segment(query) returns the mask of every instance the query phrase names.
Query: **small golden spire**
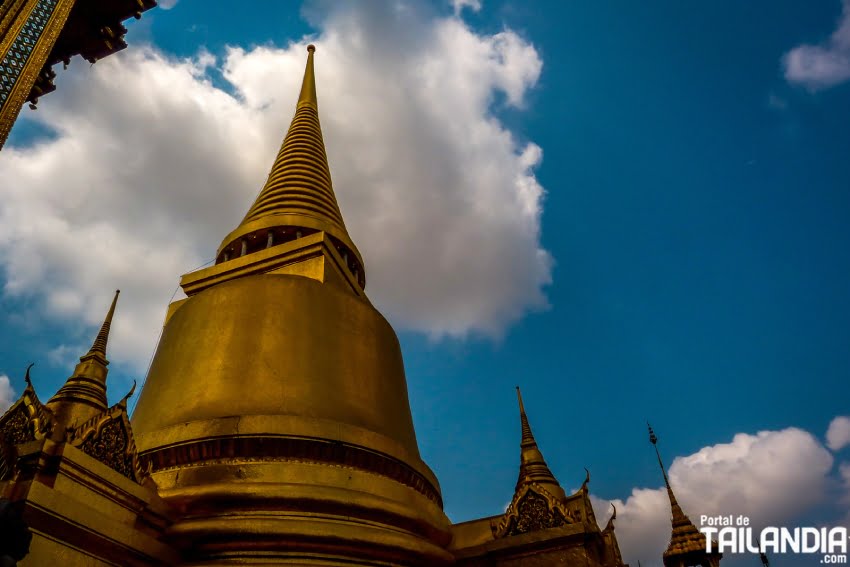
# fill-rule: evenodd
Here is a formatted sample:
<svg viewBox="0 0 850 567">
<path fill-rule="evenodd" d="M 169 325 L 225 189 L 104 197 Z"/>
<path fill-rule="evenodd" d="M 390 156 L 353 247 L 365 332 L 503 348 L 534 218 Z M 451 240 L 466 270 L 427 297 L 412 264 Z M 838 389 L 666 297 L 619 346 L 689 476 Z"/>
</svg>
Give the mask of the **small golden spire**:
<svg viewBox="0 0 850 567">
<path fill-rule="evenodd" d="M 520 389 L 519 386 L 516 386 L 520 412 L 521 426 L 522 435 L 521 440 L 521 446 L 537 445 L 532 433 L 525 410 Z"/>
<path fill-rule="evenodd" d="M 67 427 L 84 422 L 107 408 L 106 381 L 108 360 L 106 358 L 106 350 L 111 324 L 120 290 L 116 290 L 112 303 L 92 346 L 86 354 L 82 356 L 72 375 L 50 400 L 46 404 L 60 424 Z"/>
<path fill-rule="evenodd" d="M 112 303 L 103 323 L 90 349 L 87 354 L 81 357 L 81 361 L 89 357 L 98 356 L 103 359 L 103 364 L 108 364 L 106 357 L 106 351 L 108 339 L 112 321 L 120 290 L 116 290 Z"/>
<path fill-rule="evenodd" d="M 564 499 L 566 495 L 555 477 L 551 472 L 542 455 L 534 438 L 525 410 L 519 385 L 516 387 L 519 405 L 522 434 L 521 439 L 521 464 L 516 489 L 518 490 L 525 483 L 533 482 L 542 485 L 557 497 Z"/>
<path fill-rule="evenodd" d="M 672 531 L 669 545 L 664 554 L 665 561 L 669 557 L 686 554 L 697 551 L 705 551 L 705 537 L 695 526 L 684 512 L 678 502 L 672 489 L 657 445 L 658 439 L 651 426 L 647 423 L 650 443 L 654 446 L 658 462 L 661 469 L 671 506 L 671 517 Z"/>
</svg>

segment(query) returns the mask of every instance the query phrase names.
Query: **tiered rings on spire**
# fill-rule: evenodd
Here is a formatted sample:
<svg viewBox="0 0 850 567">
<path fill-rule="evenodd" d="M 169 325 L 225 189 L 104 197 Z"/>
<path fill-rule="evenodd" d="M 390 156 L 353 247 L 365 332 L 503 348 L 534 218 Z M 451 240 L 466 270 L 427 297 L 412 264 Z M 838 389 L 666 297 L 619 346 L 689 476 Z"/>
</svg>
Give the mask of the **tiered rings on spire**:
<svg viewBox="0 0 850 567">
<path fill-rule="evenodd" d="M 338 250 L 363 288 L 365 281 L 362 258 L 348 235 L 334 192 L 319 120 L 313 58 L 315 48 L 310 44 L 305 72 L 294 118 L 281 146 L 264 187 L 237 229 L 225 238 L 217 253 L 217 264 L 320 231 L 329 234 Z"/>
<path fill-rule="evenodd" d="M 263 190 L 245 217 L 243 224 L 267 215 L 291 213 L 317 217 L 337 225 L 344 232 L 345 226 L 334 193 L 319 121 L 313 65 L 313 55 L 315 49 L 312 45 L 308 47 L 309 54 L 303 83 L 294 118 L 275 161 Z"/>
</svg>

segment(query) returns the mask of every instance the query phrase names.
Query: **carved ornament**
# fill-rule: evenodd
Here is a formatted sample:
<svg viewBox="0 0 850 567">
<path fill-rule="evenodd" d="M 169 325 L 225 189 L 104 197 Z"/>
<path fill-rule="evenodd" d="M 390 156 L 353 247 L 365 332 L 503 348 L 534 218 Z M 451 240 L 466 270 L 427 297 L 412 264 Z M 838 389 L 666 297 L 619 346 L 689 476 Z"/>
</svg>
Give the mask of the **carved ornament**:
<svg viewBox="0 0 850 567">
<path fill-rule="evenodd" d="M 500 538 L 515 535 L 571 524 L 575 521 L 565 506 L 560 501 L 541 486 L 535 483 L 531 483 L 523 486 L 516 492 L 512 501 L 501 520 L 490 525 L 495 537 Z"/>
</svg>

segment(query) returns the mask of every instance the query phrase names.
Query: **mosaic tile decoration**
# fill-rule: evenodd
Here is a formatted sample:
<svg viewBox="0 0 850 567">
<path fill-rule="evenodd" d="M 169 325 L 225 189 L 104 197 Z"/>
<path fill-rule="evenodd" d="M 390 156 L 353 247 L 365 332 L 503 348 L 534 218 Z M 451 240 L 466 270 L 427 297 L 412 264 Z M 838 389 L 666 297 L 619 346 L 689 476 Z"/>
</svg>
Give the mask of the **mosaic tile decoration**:
<svg viewBox="0 0 850 567">
<path fill-rule="evenodd" d="M 2 109 L 11 94 L 12 90 L 37 42 L 44 30 L 59 0 L 39 0 L 36 6 L 29 15 L 20 32 L 0 62 L 0 109 Z"/>
</svg>

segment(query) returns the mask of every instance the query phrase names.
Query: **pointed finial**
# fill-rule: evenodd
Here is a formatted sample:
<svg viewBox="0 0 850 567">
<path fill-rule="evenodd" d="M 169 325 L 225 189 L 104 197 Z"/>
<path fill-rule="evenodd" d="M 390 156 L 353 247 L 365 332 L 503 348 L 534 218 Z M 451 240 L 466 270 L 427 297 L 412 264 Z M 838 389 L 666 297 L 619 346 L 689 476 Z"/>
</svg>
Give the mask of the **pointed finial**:
<svg viewBox="0 0 850 567">
<path fill-rule="evenodd" d="M 522 436 L 521 441 L 521 446 L 536 445 L 536 442 L 531 431 L 530 425 L 526 414 L 520 389 L 520 387 L 516 386 L 520 412 Z"/>
<path fill-rule="evenodd" d="M 315 77 L 314 73 L 313 56 L 316 50 L 314 45 L 311 44 L 307 46 L 308 56 L 301 89 L 298 100 L 297 107 L 304 105 L 311 105 L 317 108 L 317 101 Z"/>
<path fill-rule="evenodd" d="M 649 439 L 652 444 L 656 446 L 658 439 L 648 421 L 647 420 L 647 425 L 649 433 Z"/>
<path fill-rule="evenodd" d="M 649 433 L 649 437 L 650 443 L 654 446 L 656 453 L 658 462 L 662 472 L 664 479 L 665 483 L 672 500 L 673 496 L 666 470 L 662 461 L 659 450 L 657 446 L 658 439 L 648 421 L 647 420 L 647 425 Z"/>
<path fill-rule="evenodd" d="M 89 352 L 83 357 L 81 359 L 94 355 L 100 355 L 105 361 L 107 343 L 112 320 L 120 291 L 121 290 L 116 290 L 112 303 L 100 330 Z"/>
<path fill-rule="evenodd" d="M 614 523 L 617 517 L 617 511 L 616 507 L 612 501 L 611 506 L 613 510 L 611 515 L 606 524 L 604 531 L 613 531 L 615 527 Z"/>
<path fill-rule="evenodd" d="M 24 379 L 26 383 L 29 387 L 32 387 L 32 384 L 30 376 L 30 370 L 34 365 L 36 363 L 32 362 L 34 363 L 30 363 L 26 369 Z"/>
<path fill-rule="evenodd" d="M 589 470 L 585 467 L 584 469 L 586 472 L 586 477 L 584 481 L 583 482 L 581 489 L 586 491 L 591 478 Z"/>
<path fill-rule="evenodd" d="M 129 392 L 124 396 L 120 402 L 120 404 L 123 404 L 126 408 L 126 404 L 130 397 L 134 394 L 137 384 L 136 380 L 134 380 L 131 388 Z"/>
</svg>

